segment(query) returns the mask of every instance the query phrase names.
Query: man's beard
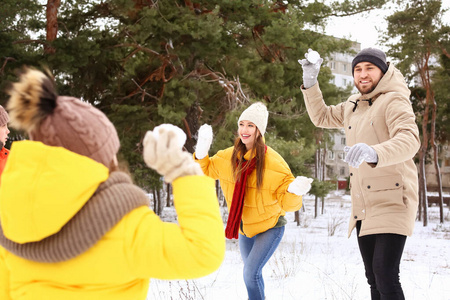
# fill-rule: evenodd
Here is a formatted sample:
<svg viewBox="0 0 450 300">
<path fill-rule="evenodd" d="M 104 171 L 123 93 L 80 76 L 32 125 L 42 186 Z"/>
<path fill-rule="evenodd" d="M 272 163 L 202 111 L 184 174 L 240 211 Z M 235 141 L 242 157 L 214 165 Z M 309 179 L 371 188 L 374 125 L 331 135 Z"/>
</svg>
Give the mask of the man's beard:
<svg viewBox="0 0 450 300">
<path fill-rule="evenodd" d="M 356 87 L 358 90 L 362 95 L 371 93 L 376 87 L 376 85 L 373 85 L 367 92 L 363 92 L 359 87 L 357 84 Z"/>
</svg>

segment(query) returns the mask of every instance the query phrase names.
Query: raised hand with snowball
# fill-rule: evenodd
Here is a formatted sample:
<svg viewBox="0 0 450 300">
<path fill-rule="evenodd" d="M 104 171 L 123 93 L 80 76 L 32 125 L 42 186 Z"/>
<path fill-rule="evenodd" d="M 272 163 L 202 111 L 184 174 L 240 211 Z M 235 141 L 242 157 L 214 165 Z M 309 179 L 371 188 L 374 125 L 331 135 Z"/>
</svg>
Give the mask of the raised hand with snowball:
<svg viewBox="0 0 450 300">
<path fill-rule="evenodd" d="M 303 88 L 307 89 L 313 86 L 317 83 L 317 79 L 320 69 L 320 67 L 324 59 L 320 57 L 319 53 L 309 48 L 308 51 L 305 55 L 305 59 L 298 60 L 302 67 L 303 71 Z"/>
<path fill-rule="evenodd" d="M 179 128 L 170 124 L 162 124 L 162 125 L 155 127 L 153 131 L 148 131 L 145 136 L 143 142 L 144 146 L 143 157 L 146 164 L 164 177 L 165 182 L 170 183 L 179 177 L 191 175 L 204 175 L 200 167 L 193 159 L 191 154 L 183 150 L 183 146 L 186 140 L 186 134 Z"/>
</svg>

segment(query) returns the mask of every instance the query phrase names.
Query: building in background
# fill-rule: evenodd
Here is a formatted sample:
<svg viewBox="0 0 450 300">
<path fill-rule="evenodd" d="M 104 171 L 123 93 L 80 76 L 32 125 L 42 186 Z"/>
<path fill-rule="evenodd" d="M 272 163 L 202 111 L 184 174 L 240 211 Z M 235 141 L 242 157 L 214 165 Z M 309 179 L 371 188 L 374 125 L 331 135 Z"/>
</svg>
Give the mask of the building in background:
<svg viewBox="0 0 450 300">
<path fill-rule="evenodd" d="M 361 43 L 353 42 L 351 49 L 355 51 L 355 54 L 343 53 L 333 53 L 330 57 L 330 61 L 328 62 L 328 66 L 331 70 L 334 77 L 332 81 L 337 87 L 346 88 L 350 85 L 353 89 L 352 92 L 356 93 L 357 91 L 356 87 L 354 87 L 354 84 L 352 72 L 352 61 L 354 57 L 361 49 Z"/>
<path fill-rule="evenodd" d="M 348 164 L 344 161 L 345 155 L 344 148 L 346 145 L 345 129 L 335 130 L 333 136 L 334 144 L 331 149 L 328 150 L 325 161 L 327 171 L 325 175 L 325 180 L 337 180 L 337 189 L 346 189 L 348 184 L 349 171 Z M 349 86 L 353 87 L 352 93 L 356 93 L 357 90 L 354 86 L 352 71 L 352 61 L 355 55 L 353 54 L 333 53 L 330 57 L 328 64 L 328 66 L 331 70 L 334 77 L 332 81 L 337 87 L 346 88 Z M 351 48 L 353 50 L 357 53 L 361 50 L 361 43 L 354 42 Z"/>
</svg>

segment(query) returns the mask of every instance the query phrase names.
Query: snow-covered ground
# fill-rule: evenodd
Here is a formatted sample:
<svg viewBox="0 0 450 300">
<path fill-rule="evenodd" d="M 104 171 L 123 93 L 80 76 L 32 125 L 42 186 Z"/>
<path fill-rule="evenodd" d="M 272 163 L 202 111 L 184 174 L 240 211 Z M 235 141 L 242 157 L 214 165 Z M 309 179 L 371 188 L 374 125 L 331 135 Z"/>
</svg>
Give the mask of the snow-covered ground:
<svg viewBox="0 0 450 300">
<path fill-rule="evenodd" d="M 301 212 L 301 223 L 299 227 L 294 221 L 294 213 L 287 213 L 288 222 L 281 244 L 263 270 L 267 300 L 299 299 L 312 300 L 370 299 L 369 288 L 365 278 L 363 265 L 357 244 L 355 230 L 348 240 L 347 235 L 348 219 L 351 205 L 349 196 L 339 192 L 334 192 L 325 199 L 325 212 L 314 219 L 314 198 L 304 197 L 305 212 Z M 427 228 L 420 222 L 416 222 L 414 234 L 407 240 L 401 263 L 400 279 L 407 300 L 450 300 L 450 207 L 444 207 L 445 222 L 444 226 L 439 225 L 439 208 L 434 206 L 429 209 L 429 222 Z M 201 279 L 174 281 L 152 280 L 148 294 L 148 299 L 236 300 L 248 298 L 242 276 L 242 262 L 237 241 L 227 240 L 226 256 L 220 268 L 215 272 Z M 168 219 L 171 213 L 170 209 L 165 213 Z"/>
</svg>

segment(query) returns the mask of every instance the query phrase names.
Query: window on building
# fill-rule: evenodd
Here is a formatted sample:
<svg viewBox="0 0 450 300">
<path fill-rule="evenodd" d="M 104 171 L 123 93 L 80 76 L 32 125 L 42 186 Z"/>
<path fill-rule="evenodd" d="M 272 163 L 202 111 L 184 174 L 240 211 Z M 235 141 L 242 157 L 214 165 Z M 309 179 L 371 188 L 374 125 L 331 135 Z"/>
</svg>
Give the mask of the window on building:
<svg viewBox="0 0 450 300">
<path fill-rule="evenodd" d="M 346 72 L 347 70 L 347 64 L 343 64 L 343 71 Z"/>
<path fill-rule="evenodd" d="M 334 152 L 333 151 L 329 151 L 328 154 L 328 159 L 333 160 L 334 160 Z"/>
<path fill-rule="evenodd" d="M 326 168 L 327 178 L 332 178 L 336 176 L 336 173 L 333 167 L 327 166 Z"/>
<path fill-rule="evenodd" d="M 341 145 L 346 145 L 346 138 L 345 137 L 341 137 Z"/>
<path fill-rule="evenodd" d="M 338 158 L 342 160 L 345 160 L 346 154 L 345 152 L 339 152 L 338 154 Z"/>
<path fill-rule="evenodd" d="M 340 176 L 345 176 L 345 167 L 341 167 L 340 170 Z"/>
<path fill-rule="evenodd" d="M 335 63 L 336 62 L 332 61 L 330 63 L 330 69 L 333 70 L 335 69 Z"/>
</svg>

